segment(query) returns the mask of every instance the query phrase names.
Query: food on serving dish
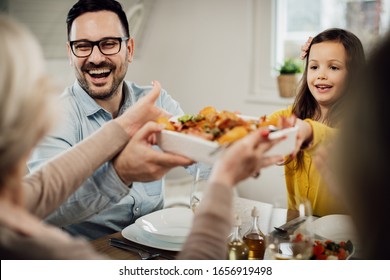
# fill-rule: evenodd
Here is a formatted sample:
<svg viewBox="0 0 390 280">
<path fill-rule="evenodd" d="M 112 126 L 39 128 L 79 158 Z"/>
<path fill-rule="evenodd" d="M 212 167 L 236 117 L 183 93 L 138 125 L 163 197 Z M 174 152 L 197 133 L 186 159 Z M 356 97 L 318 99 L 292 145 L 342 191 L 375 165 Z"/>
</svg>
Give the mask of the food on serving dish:
<svg viewBox="0 0 390 280">
<path fill-rule="evenodd" d="M 187 114 L 179 117 L 163 118 L 156 120 L 159 124 L 164 124 L 165 128 L 162 132 L 157 134 L 157 144 L 162 151 L 178 154 L 189 158 L 197 162 L 202 162 L 208 164 L 213 164 L 220 154 L 224 147 L 229 145 L 230 143 L 243 137 L 252 131 L 264 126 L 269 130 L 269 139 L 285 138 L 266 152 L 266 156 L 283 155 L 287 156 L 292 153 L 296 145 L 296 138 L 298 130 L 297 126 L 291 127 L 293 124 L 290 118 L 276 117 L 277 121 L 269 122 L 266 116 L 259 117 L 245 116 L 227 111 L 217 111 L 213 106 L 209 106 L 202 109 L 198 114 L 192 115 Z"/>
<path fill-rule="evenodd" d="M 267 120 L 266 115 L 258 118 L 251 118 L 249 119 L 232 112 L 224 110 L 222 111 L 217 111 L 213 106 L 208 106 L 200 110 L 198 114 L 191 115 L 187 114 L 180 117 L 176 120 L 172 120 L 165 118 L 159 118 L 157 122 L 166 125 L 165 129 L 200 137 L 204 139 L 217 142 L 220 144 L 231 143 L 245 136 L 249 133 L 261 127 L 273 126 L 273 131 L 283 128 L 282 124 L 287 123 L 280 120 Z"/>
<path fill-rule="evenodd" d="M 168 118 L 163 117 L 158 119 L 157 118 L 157 123 L 162 124 L 164 124 L 166 130 L 170 130 L 174 131 L 176 130 L 173 124 Z"/>
<path fill-rule="evenodd" d="M 349 258 L 353 251 L 353 244 L 349 239 L 347 242 L 341 241 L 342 242 L 337 242 L 330 240 L 321 241 L 316 239 L 313 246 L 313 251 L 311 259 L 314 260 L 345 260 Z"/>
</svg>

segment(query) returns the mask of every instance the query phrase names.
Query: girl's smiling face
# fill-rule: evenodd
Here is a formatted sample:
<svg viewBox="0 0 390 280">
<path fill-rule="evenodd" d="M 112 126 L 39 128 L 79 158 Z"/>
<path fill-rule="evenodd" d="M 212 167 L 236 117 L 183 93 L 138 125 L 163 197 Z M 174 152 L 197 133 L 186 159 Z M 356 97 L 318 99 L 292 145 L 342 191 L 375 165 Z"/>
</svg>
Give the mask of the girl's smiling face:
<svg viewBox="0 0 390 280">
<path fill-rule="evenodd" d="M 307 77 L 307 81 L 310 92 L 322 108 L 329 108 L 334 102 L 338 100 L 343 93 L 348 72 L 347 69 L 347 53 L 342 43 L 335 41 L 327 41 L 311 45 L 308 62 Z"/>
</svg>

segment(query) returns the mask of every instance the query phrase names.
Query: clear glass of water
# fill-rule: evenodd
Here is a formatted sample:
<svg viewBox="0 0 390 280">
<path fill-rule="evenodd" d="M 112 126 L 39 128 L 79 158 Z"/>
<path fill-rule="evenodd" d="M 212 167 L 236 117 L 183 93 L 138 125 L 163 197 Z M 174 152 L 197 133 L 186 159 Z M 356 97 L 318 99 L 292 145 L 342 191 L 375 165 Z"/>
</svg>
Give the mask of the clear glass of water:
<svg viewBox="0 0 390 280">
<path fill-rule="evenodd" d="M 210 172 L 210 167 L 199 163 L 196 164 L 196 165 L 194 177 L 190 193 L 190 207 L 194 213 L 203 196 L 203 194 L 207 186 L 207 182 L 208 176 Z"/>
</svg>

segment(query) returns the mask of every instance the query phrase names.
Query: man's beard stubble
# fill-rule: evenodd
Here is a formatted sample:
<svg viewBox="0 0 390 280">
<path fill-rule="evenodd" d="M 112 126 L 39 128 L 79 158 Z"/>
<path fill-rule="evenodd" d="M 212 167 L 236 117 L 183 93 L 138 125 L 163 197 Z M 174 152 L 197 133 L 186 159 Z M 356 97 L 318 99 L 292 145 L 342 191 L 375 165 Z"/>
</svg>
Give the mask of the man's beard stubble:
<svg viewBox="0 0 390 280">
<path fill-rule="evenodd" d="M 85 76 L 88 75 L 88 71 L 92 69 L 96 69 L 105 67 L 111 70 L 110 76 L 118 68 L 114 65 L 106 62 L 103 62 L 98 65 L 91 63 L 86 64 L 79 70 L 82 72 L 76 71 L 77 75 L 77 79 L 80 85 L 86 92 L 91 98 L 101 100 L 108 100 L 112 98 L 116 94 L 120 84 L 124 81 L 125 72 L 120 78 L 113 76 L 112 84 L 110 88 L 106 91 L 102 92 L 97 92 L 96 90 L 92 90 Z"/>
</svg>

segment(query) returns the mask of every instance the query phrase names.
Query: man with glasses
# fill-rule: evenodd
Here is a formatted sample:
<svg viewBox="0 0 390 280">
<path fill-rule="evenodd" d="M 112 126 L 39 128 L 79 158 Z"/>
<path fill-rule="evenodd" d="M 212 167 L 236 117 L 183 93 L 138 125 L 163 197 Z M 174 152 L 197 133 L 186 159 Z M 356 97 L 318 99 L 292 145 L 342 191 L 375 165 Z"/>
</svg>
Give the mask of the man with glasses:
<svg viewBox="0 0 390 280">
<path fill-rule="evenodd" d="M 34 152 L 29 162 L 29 169 L 33 170 L 49 159 L 68 149 L 87 137 L 108 121 L 120 115 L 129 107 L 151 90 L 151 86 L 139 86 L 132 82 L 124 81 L 128 66 L 132 62 L 134 51 L 134 42 L 130 35 L 127 18 L 120 4 L 113 0 L 80 0 L 70 9 L 67 18 L 68 44 L 67 42 L 69 60 L 74 69 L 77 80 L 72 86 L 66 89 L 62 96 L 65 114 L 62 125 L 41 143 Z M 68 199 L 60 208 L 47 218 L 48 222 L 61 227 L 72 234 L 84 236 L 91 239 L 119 231 L 133 222 L 139 217 L 163 207 L 162 176 L 172 168 L 181 165 L 183 161 L 174 160 L 167 163 L 144 153 L 142 154 L 125 149 L 110 163 L 105 164 L 92 175 L 73 196 Z M 184 114 L 179 105 L 165 91 L 161 90 L 160 96 L 156 104 L 173 115 Z M 105 151 L 95 151 L 100 153 Z"/>
<path fill-rule="evenodd" d="M 126 41 L 129 40 L 129 37 L 107 37 L 109 38 L 104 38 L 98 41 L 94 41 L 94 42 L 82 39 L 83 40 L 71 41 L 69 43 L 72 51 L 75 56 L 79 58 L 84 58 L 89 57 L 92 53 L 94 46 L 98 46 L 101 53 L 105 55 L 113 55 L 119 53 L 121 49 L 122 41 Z"/>
</svg>

